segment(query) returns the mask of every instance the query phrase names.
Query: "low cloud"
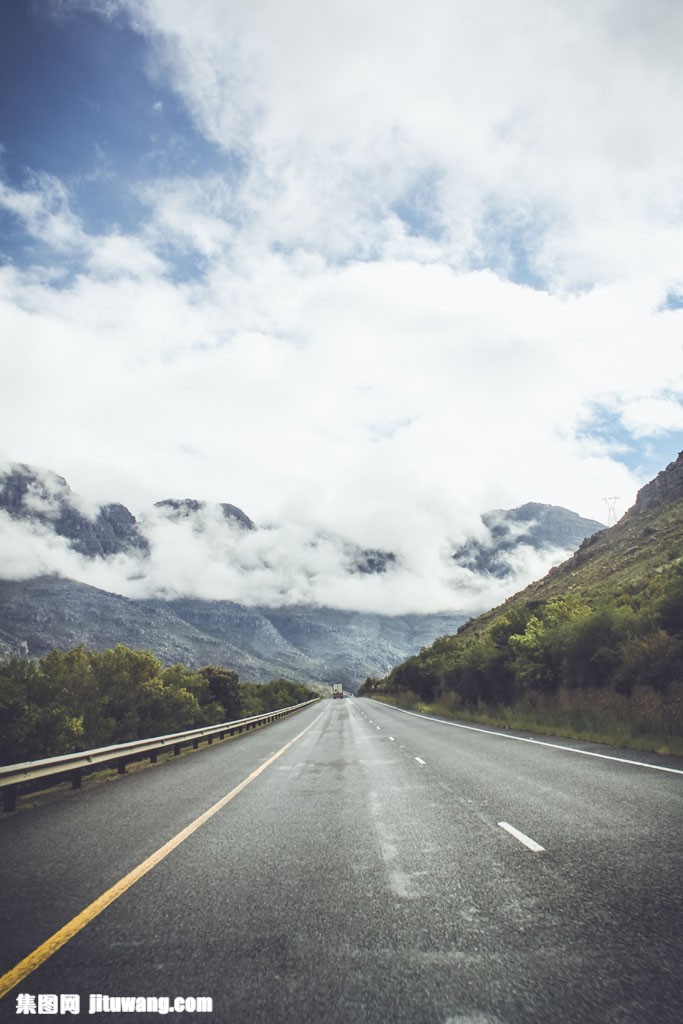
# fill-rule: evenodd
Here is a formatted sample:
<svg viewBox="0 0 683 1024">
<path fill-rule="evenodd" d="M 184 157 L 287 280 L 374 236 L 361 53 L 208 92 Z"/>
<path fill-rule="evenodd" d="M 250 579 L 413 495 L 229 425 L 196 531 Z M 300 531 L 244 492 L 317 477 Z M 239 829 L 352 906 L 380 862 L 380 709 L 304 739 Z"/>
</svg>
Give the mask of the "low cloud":
<svg viewBox="0 0 683 1024">
<path fill-rule="evenodd" d="M 56 535 L 50 524 L 0 513 L 0 562 L 3 578 L 19 580 L 54 574 L 135 599 L 191 597 L 270 607 L 309 605 L 388 614 L 449 611 L 474 614 L 498 603 L 569 554 L 558 550 L 538 552 L 525 544 L 503 556 L 510 572 L 504 580 L 464 568 L 453 561 L 453 543 L 444 537 L 435 545 L 430 538 L 390 553 L 364 550 L 349 539 L 313 530 L 309 524 L 292 522 L 249 530 L 225 518 L 220 506 L 207 505 L 182 518 L 164 508 L 148 510 L 139 522 L 139 529 L 150 545 L 146 552 L 132 551 L 107 557 L 87 557 L 74 551 L 66 538 Z M 24 514 L 44 514 L 47 508 L 29 492 Z M 484 546 L 492 541 L 480 519 L 477 538 Z M 57 503 L 47 511 L 50 516 L 64 506 Z"/>
<path fill-rule="evenodd" d="M 13 580 L 24 580 L 43 575 L 68 575 L 79 570 L 78 559 L 74 556 L 66 539 L 57 537 L 48 527 L 17 521 L 4 511 L 0 510 L 0 562 L 3 578 Z"/>
</svg>

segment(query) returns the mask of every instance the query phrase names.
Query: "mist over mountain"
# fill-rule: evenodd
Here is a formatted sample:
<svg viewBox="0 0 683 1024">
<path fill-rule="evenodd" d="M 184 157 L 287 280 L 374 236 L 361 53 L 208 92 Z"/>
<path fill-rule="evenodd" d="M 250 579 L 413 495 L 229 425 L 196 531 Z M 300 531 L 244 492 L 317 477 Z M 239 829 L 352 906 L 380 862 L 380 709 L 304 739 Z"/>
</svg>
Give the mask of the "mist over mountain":
<svg viewBox="0 0 683 1024">
<path fill-rule="evenodd" d="M 476 535 L 457 545 L 446 536 L 431 545 L 426 537 L 411 550 L 385 550 L 297 522 L 259 525 L 236 505 L 166 497 L 136 517 L 123 504 L 90 505 L 72 491 L 63 476 L 22 464 L 12 464 L 0 474 L 0 550 L 3 582 L 0 587 L 0 652 L 38 655 L 55 646 L 88 645 L 99 649 L 119 642 L 150 649 L 162 659 L 195 665 L 213 661 L 229 665 L 255 681 L 285 675 L 306 681 L 340 679 L 352 687 L 369 674 L 381 674 L 440 635 L 456 630 L 473 612 L 486 609 L 567 556 L 601 525 L 554 506 L 530 503 L 514 510 L 485 513 L 476 525 Z"/>
<path fill-rule="evenodd" d="M 91 558 L 112 556 L 124 552 L 146 552 L 150 546 L 140 531 L 134 516 L 122 504 L 108 504 L 97 507 L 89 506 L 73 492 L 63 477 L 49 471 L 39 471 L 24 464 L 12 464 L 0 476 L 0 507 L 14 518 L 43 527 L 66 540 L 73 551 Z"/>
<path fill-rule="evenodd" d="M 481 518 L 488 531 L 486 540 L 472 538 L 452 555 L 457 563 L 478 573 L 486 573 L 501 578 L 509 578 L 515 571 L 515 553 L 522 545 L 529 546 L 535 550 L 554 549 L 568 551 L 576 549 L 585 538 L 604 528 L 602 524 L 594 520 L 586 519 L 564 508 L 531 502 L 511 510 L 500 509 L 483 514 Z"/>
<path fill-rule="evenodd" d="M 315 606 L 391 614 L 455 612 L 465 614 L 485 609 L 537 577 L 564 558 L 602 525 L 555 506 L 530 503 L 513 510 L 498 510 L 456 525 L 462 536 L 456 540 L 434 528 L 416 529 L 396 546 L 377 546 L 377 537 L 343 536 L 297 519 L 257 524 L 238 505 L 167 497 L 135 516 L 121 503 L 101 505 L 85 502 L 57 473 L 15 463 L 0 472 L 0 550 L 3 578 L 19 580 L 54 574 L 135 599 L 190 598 L 233 601 L 250 607 Z"/>
<path fill-rule="evenodd" d="M 189 519 L 204 511 L 209 507 L 208 503 L 192 499 L 165 499 L 155 503 L 154 508 L 163 510 L 172 519 L 176 520 Z M 246 529 L 254 529 L 254 523 L 240 508 L 228 503 L 220 503 L 219 507 L 225 519 L 229 522 L 234 522 Z"/>
</svg>

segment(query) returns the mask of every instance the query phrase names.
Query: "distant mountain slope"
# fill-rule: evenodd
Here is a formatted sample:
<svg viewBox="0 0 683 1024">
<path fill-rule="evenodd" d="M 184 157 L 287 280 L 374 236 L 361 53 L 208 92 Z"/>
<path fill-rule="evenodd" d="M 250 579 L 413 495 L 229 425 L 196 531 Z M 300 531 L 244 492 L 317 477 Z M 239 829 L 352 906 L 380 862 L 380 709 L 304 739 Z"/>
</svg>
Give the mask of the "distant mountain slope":
<svg viewBox="0 0 683 1024">
<path fill-rule="evenodd" d="M 496 510 L 483 514 L 481 518 L 489 533 L 487 541 L 472 539 L 454 553 L 453 558 L 456 563 L 479 573 L 487 573 L 502 578 L 512 575 L 513 568 L 510 556 L 523 544 L 537 550 L 550 550 L 571 551 L 577 548 L 585 538 L 604 528 L 598 521 L 584 518 L 573 512 L 562 507 L 539 503 L 530 502 L 511 510 Z"/>
<path fill-rule="evenodd" d="M 55 576 L 25 581 L 0 581 L 0 657 L 12 654 L 38 656 L 55 647 L 69 648 L 82 643 L 89 649 L 102 650 L 120 643 L 139 649 L 148 649 L 166 663 L 182 662 L 194 668 L 206 664 L 220 664 L 237 670 L 244 681 L 264 682 L 282 676 L 304 682 L 341 681 L 353 689 L 368 673 L 381 674 L 449 629 L 457 629 L 465 617 L 460 615 L 403 616 L 395 617 L 317 608 L 266 609 L 250 608 L 230 602 L 185 599 L 172 601 L 146 600 L 136 601 Z"/>
</svg>

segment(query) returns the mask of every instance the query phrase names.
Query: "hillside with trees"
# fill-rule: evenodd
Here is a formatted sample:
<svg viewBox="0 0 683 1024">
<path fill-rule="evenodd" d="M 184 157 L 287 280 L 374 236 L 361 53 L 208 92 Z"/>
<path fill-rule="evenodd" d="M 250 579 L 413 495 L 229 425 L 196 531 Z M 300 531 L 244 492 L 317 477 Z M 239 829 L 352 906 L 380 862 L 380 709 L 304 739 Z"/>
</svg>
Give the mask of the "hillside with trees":
<svg viewBox="0 0 683 1024">
<path fill-rule="evenodd" d="M 360 692 L 464 718 L 683 754 L 683 453 L 639 493 L 635 504 L 617 524 L 586 539 L 571 558 L 497 608 L 465 623 L 454 636 L 443 637 L 393 669 L 384 679 L 367 679 Z"/>
</svg>

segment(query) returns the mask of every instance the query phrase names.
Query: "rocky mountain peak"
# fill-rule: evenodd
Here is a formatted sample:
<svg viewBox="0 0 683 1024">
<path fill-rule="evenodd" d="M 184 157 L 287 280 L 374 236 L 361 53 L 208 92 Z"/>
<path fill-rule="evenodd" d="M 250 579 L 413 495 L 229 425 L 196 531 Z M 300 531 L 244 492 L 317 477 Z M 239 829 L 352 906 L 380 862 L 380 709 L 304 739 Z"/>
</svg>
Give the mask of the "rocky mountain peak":
<svg viewBox="0 0 683 1024">
<path fill-rule="evenodd" d="M 131 550 L 146 551 L 149 543 L 138 530 L 136 519 L 125 506 L 114 502 L 87 511 L 64 479 L 51 471 L 39 469 L 23 464 L 11 464 L 0 477 L 0 508 L 15 518 L 49 527 L 54 533 L 67 539 L 74 550 L 89 557 L 103 557 Z"/>
<path fill-rule="evenodd" d="M 504 578 L 512 574 L 513 567 L 509 559 L 511 554 L 523 544 L 537 551 L 550 550 L 574 551 L 584 539 L 605 528 L 597 521 L 584 518 L 576 513 L 562 507 L 530 501 L 514 509 L 498 509 L 482 514 L 481 519 L 488 532 L 488 539 L 471 539 L 452 554 L 456 563 L 477 572 Z"/>
<path fill-rule="evenodd" d="M 154 507 L 165 511 L 172 518 L 177 520 L 188 518 L 206 509 L 211 507 L 210 503 L 193 499 L 175 499 L 169 498 L 155 503 Z M 246 529 L 251 530 L 255 528 L 253 521 L 238 507 L 228 503 L 220 503 L 213 507 L 220 508 L 225 519 L 230 522 L 235 522 Z"/>
<path fill-rule="evenodd" d="M 45 470 L 39 472 L 26 464 L 14 463 L 9 465 L 0 479 L 0 506 L 13 515 L 24 516 L 32 513 L 36 516 L 41 515 L 45 518 L 58 509 L 60 504 L 68 500 L 71 491 L 65 479 L 50 471 Z"/>
<path fill-rule="evenodd" d="M 683 452 L 680 452 L 676 460 L 672 462 L 652 480 L 646 484 L 638 491 L 635 503 L 626 513 L 626 517 L 636 516 L 651 510 L 660 508 L 683 497 Z"/>
</svg>

